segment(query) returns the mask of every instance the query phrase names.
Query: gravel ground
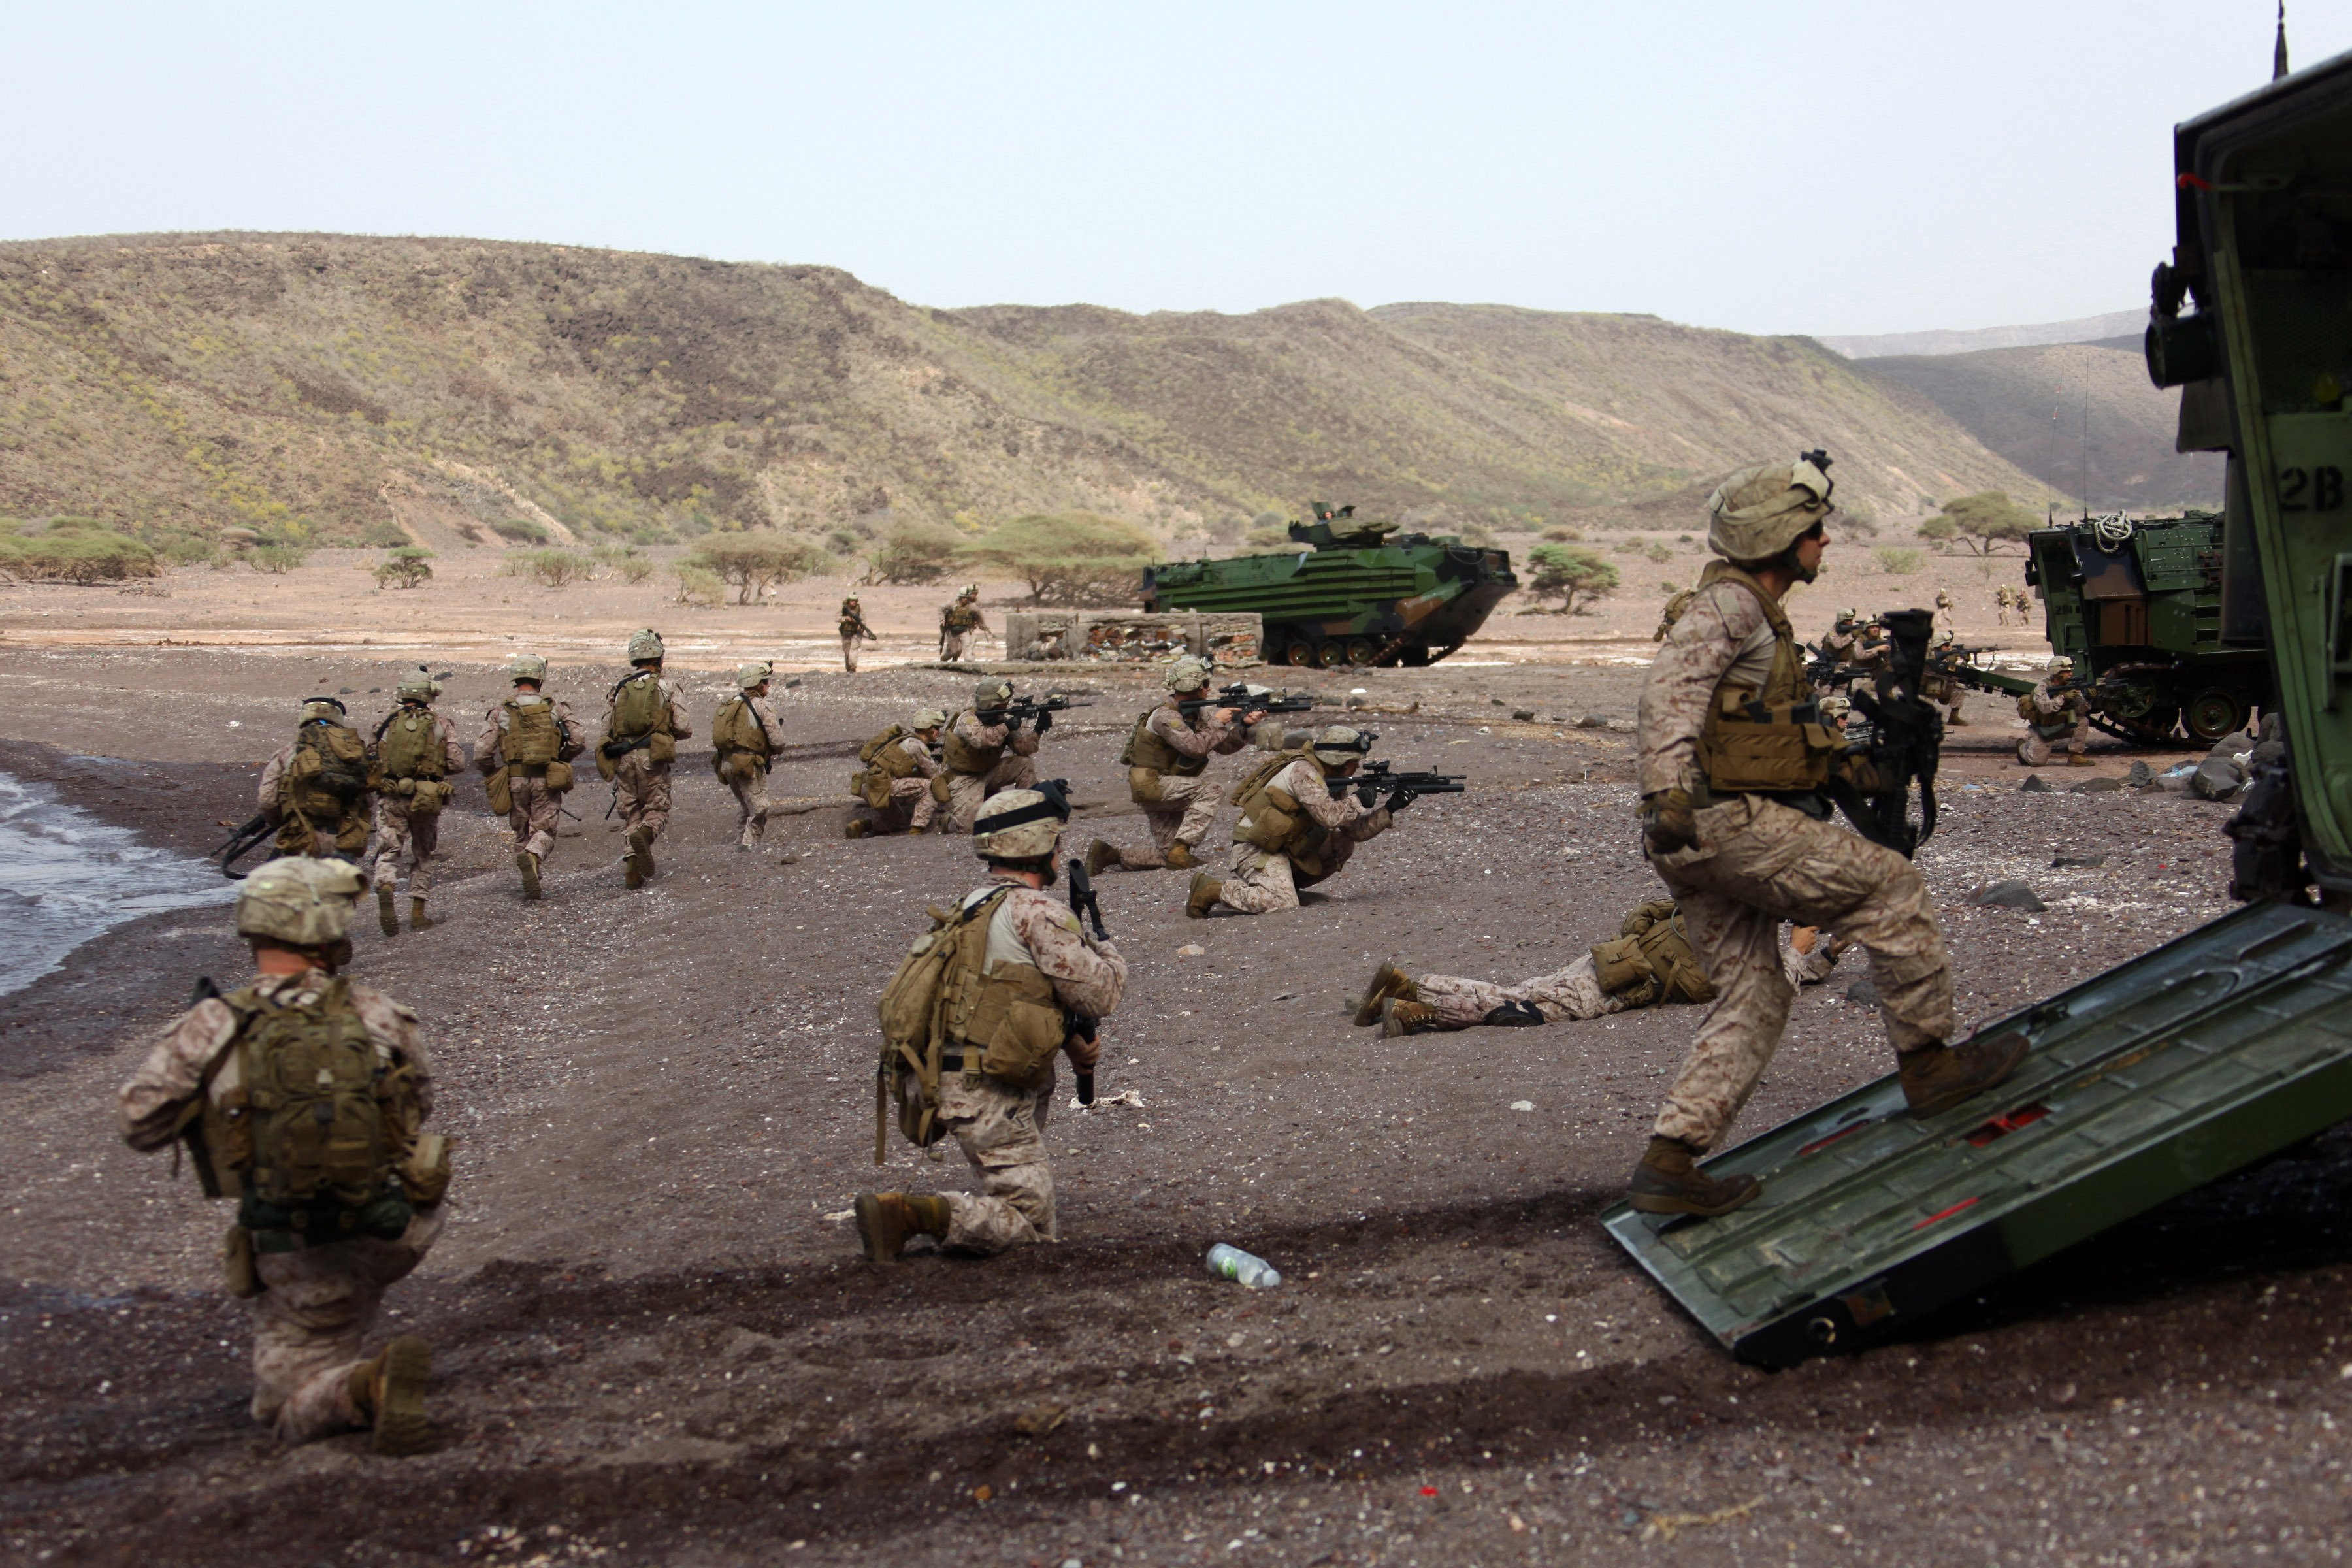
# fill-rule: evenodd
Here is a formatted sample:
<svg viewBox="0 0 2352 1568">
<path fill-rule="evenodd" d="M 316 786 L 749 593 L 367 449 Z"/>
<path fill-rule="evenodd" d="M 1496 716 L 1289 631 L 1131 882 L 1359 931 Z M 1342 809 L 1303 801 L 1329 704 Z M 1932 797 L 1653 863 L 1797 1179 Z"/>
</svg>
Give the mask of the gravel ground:
<svg viewBox="0 0 2352 1568">
<path fill-rule="evenodd" d="M 285 1452 L 246 1422 L 242 1313 L 214 1280 L 220 1213 L 113 1138 L 110 1093 L 197 973 L 244 977 L 223 921 L 178 914 L 121 928 L 0 1009 L 7 1226 L 0 1230 L 0 1408 L 16 1440 L 0 1464 L 0 1552 L 31 1562 L 963 1563 L 1817 1563 L 1861 1549 L 1900 1562 L 2198 1563 L 2336 1560 L 2347 1509 L 2337 1423 L 2352 1418 L 2350 1140 L 2340 1133 L 2149 1215 L 1867 1353 L 1771 1376 L 1734 1364 L 1598 1231 L 1699 1015 L 1668 1008 L 1584 1025 L 1381 1040 L 1343 1013 L 1376 962 L 1509 979 L 1565 964 L 1655 889 L 1632 828 L 1632 670 L 1551 665 L 1358 677 L 1387 756 L 1469 774 L 1469 795 L 1425 800 L 1301 911 L 1188 923 L 1179 874 L 1106 875 L 1104 911 L 1134 968 L 1128 1003 L 1107 1026 L 1103 1090 L 1142 1104 L 1053 1117 L 1064 1244 L 993 1260 L 864 1265 L 840 1213 L 861 1186 L 959 1183 L 900 1146 L 872 1166 L 871 999 L 930 903 L 978 879 L 963 840 L 842 841 L 834 807 L 782 819 L 759 854 L 731 850 L 732 804 L 691 748 L 656 884 L 625 896 L 601 788 L 581 789 L 541 907 L 518 901 L 507 844 L 470 784 L 446 824 L 441 929 L 385 942 L 362 921 L 356 972 L 418 1009 L 438 1053 L 442 1127 L 462 1139 L 453 1226 L 390 1320 L 435 1343 L 437 1452 L 380 1462 L 346 1439 Z M 2222 806 L 2126 793 L 2025 795 L 1990 726 L 1955 737 L 1943 829 L 1920 857 L 1953 944 L 1962 1016 L 1983 1018 L 2062 987 L 2223 912 Z M 347 686 L 372 717 L 392 668 L 347 655 L 13 648 L 0 665 L 0 764 L 163 840 L 200 848 L 236 818 L 305 682 Z M 808 679 L 784 706 L 795 743 L 777 795 L 837 792 L 856 742 L 918 702 L 952 700 L 965 678 L 913 670 Z M 1887 1069 L 1883 1037 L 1842 975 L 1798 1001 L 1785 1047 L 1740 1124 L 1750 1133 Z M 1112 760 L 1142 682 L 1088 671 L 1093 701 L 1055 729 L 1040 761 L 1084 803 L 1074 837 L 1141 834 Z M 1200 1254 L 1222 1238 L 1276 1259 L 1288 1283 L 1258 1294 L 1208 1279 Z M 2050 906 L 2039 915 L 1964 906 L 1973 886 L 2022 878 Z M 469 665 L 444 700 L 471 729 L 499 680 Z M 558 668 L 557 688 L 589 719 L 611 670 Z M 689 674 L 699 718 L 719 682 Z"/>
</svg>

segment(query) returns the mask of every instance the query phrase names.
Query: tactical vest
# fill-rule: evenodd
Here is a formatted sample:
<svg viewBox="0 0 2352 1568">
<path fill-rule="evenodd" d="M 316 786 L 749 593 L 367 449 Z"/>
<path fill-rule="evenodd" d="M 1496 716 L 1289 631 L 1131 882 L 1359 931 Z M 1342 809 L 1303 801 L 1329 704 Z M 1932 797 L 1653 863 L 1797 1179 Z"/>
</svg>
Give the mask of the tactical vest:
<svg viewBox="0 0 2352 1568">
<path fill-rule="evenodd" d="M 373 786 L 372 770 L 365 745 L 358 732 L 341 723 L 312 720 L 299 727 L 293 752 L 280 776 L 279 805 L 308 816 L 331 816 L 356 806 Z"/>
<path fill-rule="evenodd" d="M 984 748 L 965 741 L 959 733 L 955 725 L 961 720 L 961 714 L 944 731 L 942 758 L 947 768 L 960 773 L 980 775 L 992 772 L 1002 760 L 1005 748 L 1005 742 Z"/>
<path fill-rule="evenodd" d="M 1775 637 L 1771 665 L 1761 690 L 1721 682 L 1715 690 L 1697 741 L 1697 760 L 1711 793 L 1791 793 L 1818 790 L 1828 783 L 1841 743 L 1820 720 L 1792 630 L 1778 602 L 1751 576 L 1722 562 L 1710 563 L 1701 579 L 1701 590 L 1717 582 L 1730 581 L 1756 597 Z"/>
<path fill-rule="evenodd" d="M 1233 841 L 1291 858 L 1295 869 L 1315 879 L 1324 875 L 1320 855 L 1330 832 L 1310 816 L 1294 795 L 1275 782 L 1291 763 L 1311 756 L 1304 750 L 1279 753 L 1260 763 L 1235 789 L 1231 798 L 1242 813 L 1234 829 Z"/>
<path fill-rule="evenodd" d="M 857 755 L 863 766 L 852 774 L 849 783 L 851 793 L 863 798 L 868 805 L 879 811 L 889 806 L 892 783 L 916 773 L 916 760 L 898 743 L 908 732 L 901 726 L 894 724 L 862 746 Z"/>
<path fill-rule="evenodd" d="M 740 695 L 722 701 L 713 720 L 713 743 L 718 756 L 723 760 L 730 753 L 748 754 L 763 767 L 773 751 L 765 728 L 749 699 Z"/>
<path fill-rule="evenodd" d="M 1621 997 L 1629 1008 L 1671 1003 L 1705 1003 L 1713 1000 L 1715 993 L 1689 942 L 1684 919 L 1672 900 L 1648 901 L 1624 919 L 1620 938 L 1596 946 L 1591 952 L 1597 980 L 1605 993 Z"/>
<path fill-rule="evenodd" d="M 378 764 L 384 778 L 394 779 L 440 781 L 446 773 L 446 750 L 441 737 L 439 721 L 425 705 L 404 703 L 387 717 L 376 732 Z"/>
<path fill-rule="evenodd" d="M 656 671 L 640 669 L 615 684 L 610 697 L 604 740 L 598 749 L 599 775 L 610 779 L 617 773 L 619 759 L 635 751 L 644 750 L 650 763 L 660 767 L 674 762 L 676 753 L 669 700 Z"/>
<path fill-rule="evenodd" d="M 564 737 L 551 700 L 542 697 L 511 698 L 502 705 L 499 743 L 500 758 L 509 768 L 528 775 L 531 770 L 541 769 L 560 759 Z"/>
<path fill-rule="evenodd" d="M 1190 756 L 1179 751 L 1148 727 L 1158 708 L 1140 714 L 1118 761 L 1123 765 L 1186 777 L 1199 776 L 1208 766 L 1208 756 Z"/>
<path fill-rule="evenodd" d="M 979 625 L 982 617 L 978 610 L 959 605 L 950 606 L 942 612 L 942 624 L 946 630 L 961 633 L 969 631 Z"/>
<path fill-rule="evenodd" d="M 283 1250 L 371 1236 L 389 1239 L 404 1231 L 415 1202 L 436 1201 L 441 1191 L 417 1191 L 403 1165 L 416 1142 L 423 1111 L 414 1072 L 374 1038 L 349 998 L 349 982 L 337 977 L 302 1005 L 284 1004 L 251 986 L 220 998 L 237 1019 L 237 1035 L 209 1072 L 197 1110 L 198 1172 L 207 1195 L 239 1200 L 238 1226 L 275 1237 L 262 1250 Z"/>
</svg>

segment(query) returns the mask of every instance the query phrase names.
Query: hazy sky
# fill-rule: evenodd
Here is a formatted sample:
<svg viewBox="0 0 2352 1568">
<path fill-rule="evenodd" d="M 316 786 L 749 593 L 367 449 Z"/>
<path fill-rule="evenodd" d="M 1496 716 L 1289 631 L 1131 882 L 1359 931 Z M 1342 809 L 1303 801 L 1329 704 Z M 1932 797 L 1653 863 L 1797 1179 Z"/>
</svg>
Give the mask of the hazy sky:
<svg viewBox="0 0 2352 1568">
<path fill-rule="evenodd" d="M 1664 3 L 1057 5 L 604 4 L 132 5 L 9 6 L 0 237 L 218 228 L 460 235 L 838 266 L 911 300 L 940 307 L 999 302 L 1241 310 L 1316 296 L 1632 311 L 1755 331 L 1864 332 L 2053 321 L 2144 304 L 2147 273 L 2169 245 L 2169 126 L 2268 79 L 2272 0 L 1875 0 L 1873 4 Z M 2352 47 L 2352 0 L 2294 0 L 2288 24 L 2298 65 Z"/>
</svg>

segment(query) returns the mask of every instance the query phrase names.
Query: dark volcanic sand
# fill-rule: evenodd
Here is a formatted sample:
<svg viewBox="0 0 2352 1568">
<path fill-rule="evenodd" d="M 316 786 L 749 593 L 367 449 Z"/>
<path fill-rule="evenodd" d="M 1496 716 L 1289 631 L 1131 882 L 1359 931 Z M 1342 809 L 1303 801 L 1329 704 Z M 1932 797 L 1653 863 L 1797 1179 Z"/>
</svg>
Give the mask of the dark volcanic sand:
<svg viewBox="0 0 2352 1568">
<path fill-rule="evenodd" d="M 462 1139 L 455 1224 L 387 1321 L 435 1343 L 438 1452 L 381 1462 L 347 1439 L 286 1453 L 246 1421 L 243 1310 L 218 1294 L 212 1258 L 226 1215 L 114 1140 L 110 1093 L 197 973 L 243 978 L 223 918 L 183 913 L 127 926 L 0 1007 L 0 1113 L 5 1117 L 0 1551 L 28 1562 L 1181 1563 L 1774 1562 L 2213 1562 L 2335 1560 L 2347 1511 L 2337 1424 L 2352 1417 L 2350 1140 L 2341 1134 L 2158 1212 L 1948 1313 L 1903 1343 L 1773 1376 L 1737 1366 L 1634 1272 L 1597 1229 L 1699 1015 L 1672 1008 L 1590 1024 L 1381 1041 L 1341 1012 L 1377 959 L 1508 979 L 1566 963 L 1654 889 L 1631 830 L 1631 671 L 1530 667 L 1372 676 L 1385 754 L 1471 774 L 1469 796 L 1424 801 L 1300 912 L 1188 923 L 1178 874 L 1106 876 L 1100 889 L 1135 979 L 1108 1032 L 1103 1091 L 1139 1090 L 1144 1106 L 1053 1119 L 1065 1242 L 1000 1259 L 869 1268 L 838 1214 L 860 1186 L 961 1182 L 894 1143 L 887 1173 L 871 1166 L 871 996 L 932 902 L 977 879 L 964 840 L 842 841 L 834 809 L 782 819 L 760 854 L 731 850 L 732 804 L 690 748 L 656 884 L 625 896 L 601 787 L 581 789 L 541 908 L 518 902 L 507 846 L 471 785 L 446 824 L 441 930 L 385 942 L 362 920 L 357 972 L 419 1009 L 438 1051 L 442 1126 Z M 1964 1018 L 2045 994 L 2223 911 L 2221 807 L 2123 794 L 2021 795 L 1992 726 L 1956 739 L 1945 829 L 1922 855 L 1954 948 Z M 41 654 L 0 660 L 0 763 L 167 841 L 201 849 L 226 830 L 308 681 L 345 687 L 372 722 L 390 667 L 179 650 Z M 798 746 L 774 793 L 832 794 L 856 742 L 914 705 L 969 695 L 965 677 L 908 671 L 813 680 L 785 704 Z M 1783 1051 L 1740 1124 L 1749 1133 L 1885 1069 L 1886 1047 L 1843 973 L 1800 999 Z M 1040 760 L 1095 806 L 1071 835 L 1139 836 L 1113 760 L 1140 682 L 1088 673 L 1099 706 L 1067 716 Z M 1273 1258 L 1289 1282 L 1259 1294 L 1208 1279 L 1200 1254 L 1222 1238 Z M 2052 905 L 2041 917 L 1960 906 L 1970 887 L 2021 876 Z M 445 700 L 468 737 L 499 680 L 469 667 Z M 593 722 L 607 671 L 558 670 L 558 689 Z M 2098 869 L 2051 870 L 2059 851 L 2107 853 Z M 720 682 L 689 674 L 701 721 Z"/>
</svg>

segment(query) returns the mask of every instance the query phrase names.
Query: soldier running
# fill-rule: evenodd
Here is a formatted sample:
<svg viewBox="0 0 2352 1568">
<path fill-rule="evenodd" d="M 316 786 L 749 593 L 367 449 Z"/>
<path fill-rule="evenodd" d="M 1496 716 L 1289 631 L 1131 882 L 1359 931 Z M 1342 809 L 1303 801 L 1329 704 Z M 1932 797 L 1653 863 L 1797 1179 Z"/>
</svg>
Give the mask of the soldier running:
<svg viewBox="0 0 2352 1568">
<path fill-rule="evenodd" d="M 1203 659 L 1189 657 L 1178 659 L 1165 676 L 1168 696 L 1139 719 L 1118 762 L 1128 767 L 1131 798 L 1141 805 L 1152 842 L 1149 847 L 1125 848 L 1102 838 L 1094 839 L 1086 859 L 1090 874 L 1098 875 L 1114 865 L 1129 870 L 1190 869 L 1198 865 L 1194 854 L 1213 822 L 1220 795 L 1205 776 L 1211 756 L 1238 752 L 1247 743 L 1251 727 L 1265 717 L 1264 711 L 1205 706 L 1212 667 Z M 1187 716 L 1181 704 L 1201 703 Z"/>
<path fill-rule="evenodd" d="M 432 711 L 431 703 L 444 689 L 424 668 L 402 678 L 395 690 L 399 704 L 375 731 L 373 752 L 380 781 L 374 809 L 376 856 L 374 871 L 380 928 L 386 937 L 398 934 L 395 893 L 403 849 L 409 853 L 410 929 L 427 930 L 426 900 L 430 886 L 429 863 L 437 847 L 437 825 L 455 791 L 448 780 L 465 771 L 465 756 L 449 721 Z"/>
<path fill-rule="evenodd" d="M 649 627 L 632 636 L 625 653 L 635 669 L 611 689 L 604 735 L 598 748 L 599 774 L 615 784 L 615 804 L 628 836 L 629 850 L 624 858 L 625 887 L 637 889 L 656 873 L 652 847 L 667 824 L 672 804 L 672 771 L 677 741 L 692 737 L 678 690 L 661 679 L 666 647 L 657 633 Z"/>
<path fill-rule="evenodd" d="M 154 1152 L 186 1139 L 206 1196 L 238 1200 L 224 1258 L 229 1292 L 249 1301 L 254 1330 L 252 1416 L 290 1445 L 362 1428 L 379 1455 L 416 1454 L 431 1438 L 425 1401 L 431 1354 L 425 1340 L 404 1334 L 370 1357 L 362 1354 L 384 1290 L 415 1268 L 444 1227 L 449 1145 L 421 1128 L 431 1109 L 430 1069 L 415 1016 L 376 989 L 341 978 L 353 905 L 367 879 L 342 861 L 285 858 L 267 863 L 244 880 L 236 906 L 236 929 L 249 943 L 259 974 L 245 988 L 203 1000 L 168 1026 L 118 1099 L 121 1133 L 133 1150 Z"/>
<path fill-rule="evenodd" d="M 866 624 L 858 597 L 852 595 L 842 601 L 838 622 L 845 671 L 853 675 L 858 672 L 858 646 L 861 641 L 877 640 Z"/>
<path fill-rule="evenodd" d="M 1793 463 L 1759 464 L 1733 473 L 1709 498 L 1709 547 L 1723 559 L 1707 566 L 1696 598 L 1653 664 L 1640 696 L 1639 773 L 1647 854 L 1675 899 L 1717 999 L 1671 1089 L 1632 1181 L 1631 1204 L 1642 1212 L 1721 1215 L 1753 1199 L 1760 1186 L 1752 1177 L 1712 1178 L 1696 1163 L 1727 1131 L 1777 1047 L 1793 993 L 1779 957 L 1778 922 L 1828 926 L 1865 951 L 1909 1107 L 1919 1117 L 1948 1110 L 2009 1078 L 2023 1057 L 2023 1039 L 1947 1046 L 1954 1024 L 1948 958 L 1919 871 L 1906 857 L 1832 824 L 1824 793 L 1836 768 L 1859 788 L 1876 782 L 1810 713 L 1801 657 L 1780 602 L 1791 585 L 1818 576 L 1832 503 L 1826 455 L 1810 452 Z"/>
<path fill-rule="evenodd" d="M 509 662 L 512 695 L 485 715 L 484 729 L 475 747 L 475 767 L 484 774 L 492 811 L 504 811 L 513 837 L 523 897 L 529 902 L 541 897 L 541 873 L 545 858 L 551 852 L 562 819 L 563 796 L 573 784 L 572 761 L 586 749 L 573 726 L 568 705 L 551 700 L 541 691 L 549 668 L 545 658 L 523 653 Z"/>
<path fill-rule="evenodd" d="M 376 774 L 363 739 L 348 723 L 345 707 L 337 698 L 322 695 L 304 701 L 296 738 L 269 759 L 257 780 L 257 799 L 258 810 L 279 826 L 275 845 L 278 854 L 358 858 L 367 848 Z"/>
<path fill-rule="evenodd" d="M 744 665 L 736 671 L 737 694 L 719 702 L 712 722 L 713 769 L 734 795 L 739 806 L 738 850 L 754 849 L 762 840 L 771 805 L 766 789 L 772 759 L 783 744 L 779 721 L 770 700 L 771 668 L 764 663 Z"/>
</svg>

